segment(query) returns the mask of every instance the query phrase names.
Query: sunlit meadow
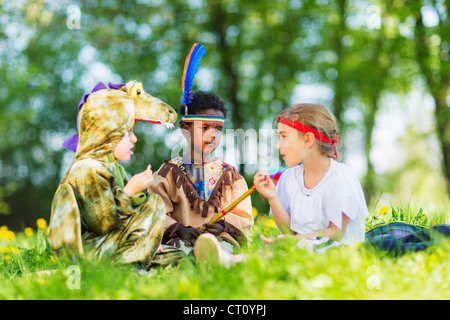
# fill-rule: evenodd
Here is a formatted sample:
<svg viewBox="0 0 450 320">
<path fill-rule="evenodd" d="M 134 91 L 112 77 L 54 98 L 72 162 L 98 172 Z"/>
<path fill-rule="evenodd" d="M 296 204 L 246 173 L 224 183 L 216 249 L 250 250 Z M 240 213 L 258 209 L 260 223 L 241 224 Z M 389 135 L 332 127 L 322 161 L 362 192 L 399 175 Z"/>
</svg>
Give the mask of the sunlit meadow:
<svg viewBox="0 0 450 320">
<path fill-rule="evenodd" d="M 23 231 L 15 233 L 6 226 L 0 227 L 0 299 L 450 299 L 450 242 L 444 241 L 424 252 L 411 253 L 394 258 L 361 245 L 353 247 L 333 248 L 324 254 L 312 253 L 297 247 L 291 238 L 267 246 L 259 240 L 258 235 L 275 236 L 279 233 L 273 220 L 265 214 L 259 214 L 254 207 L 253 213 L 256 222 L 251 234 L 248 247 L 242 251 L 247 255 L 247 261 L 227 269 L 211 263 L 198 263 L 188 260 L 183 261 L 177 266 L 143 272 L 132 266 L 118 265 L 109 260 L 98 261 L 83 256 L 75 260 L 54 258 L 46 242 L 47 222 L 39 218 L 34 228 L 27 227 Z M 395 221 L 403 221 L 428 226 L 439 223 L 448 223 L 445 212 L 426 212 L 420 208 L 416 210 L 407 206 L 402 208 L 394 207 L 375 207 L 367 221 L 367 230 L 377 225 Z"/>
</svg>

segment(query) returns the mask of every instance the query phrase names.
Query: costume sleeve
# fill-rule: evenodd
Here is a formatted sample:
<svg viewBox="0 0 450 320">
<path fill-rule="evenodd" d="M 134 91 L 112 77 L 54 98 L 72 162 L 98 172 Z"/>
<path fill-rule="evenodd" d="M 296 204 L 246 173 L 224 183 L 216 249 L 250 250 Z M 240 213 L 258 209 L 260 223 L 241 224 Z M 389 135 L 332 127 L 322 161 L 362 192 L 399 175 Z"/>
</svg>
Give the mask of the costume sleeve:
<svg viewBox="0 0 450 320">
<path fill-rule="evenodd" d="M 62 183 L 58 188 L 53 199 L 51 216 L 47 238 L 53 252 L 57 255 L 59 255 L 61 247 L 68 249 L 71 254 L 75 255 L 75 252 L 70 250 L 75 247 L 78 253 L 83 253 L 83 248 L 81 234 L 81 223 L 79 209 L 75 195 L 72 186 L 66 183 Z"/>
<path fill-rule="evenodd" d="M 177 222 L 171 216 L 173 209 L 173 205 L 172 200 L 170 196 L 176 193 L 175 186 L 173 182 L 172 173 L 171 169 L 168 173 L 166 177 L 162 177 L 159 173 L 160 169 L 154 173 L 154 179 L 152 184 L 149 188 L 149 192 L 157 194 L 163 199 L 167 213 L 166 220 L 166 230 L 170 226 Z"/>
<path fill-rule="evenodd" d="M 356 219 L 359 214 L 364 215 L 365 218 L 368 215 L 367 208 L 362 188 L 356 176 L 341 174 L 333 180 L 328 191 L 329 197 L 324 198 L 324 205 L 328 219 L 340 229 L 342 228 L 342 214 L 344 214 L 352 220 Z"/>
<path fill-rule="evenodd" d="M 131 204 L 131 198 L 126 195 L 119 186 L 115 183 L 115 179 L 111 172 L 99 164 L 98 166 L 85 166 L 83 170 L 80 170 L 76 178 L 76 188 L 79 194 L 78 196 L 81 215 L 87 226 L 90 230 L 100 235 L 104 234 L 113 229 L 122 229 L 125 225 L 129 217 L 133 212 Z"/>
</svg>

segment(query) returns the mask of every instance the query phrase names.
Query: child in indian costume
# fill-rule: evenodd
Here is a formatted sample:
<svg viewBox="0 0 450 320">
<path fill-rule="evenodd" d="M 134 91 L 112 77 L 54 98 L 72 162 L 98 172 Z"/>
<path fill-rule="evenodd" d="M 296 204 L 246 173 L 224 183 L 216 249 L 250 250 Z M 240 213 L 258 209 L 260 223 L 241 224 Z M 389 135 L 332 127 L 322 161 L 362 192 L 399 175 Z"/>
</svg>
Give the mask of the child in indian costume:
<svg viewBox="0 0 450 320">
<path fill-rule="evenodd" d="M 155 194 L 146 194 L 147 189 L 153 180 L 153 174 L 149 165 L 146 170 L 133 176 L 129 181 L 123 168 L 117 160 L 129 161 L 133 153 L 132 149 L 137 139 L 133 131 L 136 121 L 141 120 L 154 123 L 162 123 L 172 127 L 176 117 L 175 111 L 167 104 L 145 92 L 140 82 L 131 81 L 123 85 L 116 85 L 99 83 L 90 94 L 86 94 L 79 104 L 78 125 L 79 134 L 74 135 L 64 143 L 64 147 L 76 152 L 75 160 L 62 179 L 53 199 L 48 239 L 53 251 L 58 255 L 64 249 L 75 255 L 88 251 L 100 258 L 109 255 L 121 263 L 134 263 L 146 269 L 154 265 L 165 265 L 179 260 L 185 254 L 175 248 L 164 247 L 160 246 L 166 220 L 165 207 L 161 198 Z"/>
<path fill-rule="evenodd" d="M 180 125 L 189 147 L 185 154 L 166 161 L 154 175 L 154 180 L 150 188 L 152 192 L 160 195 L 166 205 L 167 215 L 163 244 L 172 245 L 180 248 L 187 253 L 191 252 L 197 238 L 203 233 L 209 233 L 219 238 L 221 245 L 226 252 L 230 252 L 246 243 L 253 221 L 251 202 L 250 197 L 244 200 L 221 220 L 212 224 L 208 223 L 215 215 L 249 189 L 245 180 L 234 167 L 213 156 L 213 152 L 220 143 L 224 123 L 227 112 L 224 102 L 214 93 L 198 91 L 192 94 L 191 89 L 193 85 L 185 85 L 191 62 L 206 52 L 200 44 L 195 44 L 186 60 L 185 74 L 183 82 L 183 94 L 181 112 L 182 117 Z"/>
</svg>

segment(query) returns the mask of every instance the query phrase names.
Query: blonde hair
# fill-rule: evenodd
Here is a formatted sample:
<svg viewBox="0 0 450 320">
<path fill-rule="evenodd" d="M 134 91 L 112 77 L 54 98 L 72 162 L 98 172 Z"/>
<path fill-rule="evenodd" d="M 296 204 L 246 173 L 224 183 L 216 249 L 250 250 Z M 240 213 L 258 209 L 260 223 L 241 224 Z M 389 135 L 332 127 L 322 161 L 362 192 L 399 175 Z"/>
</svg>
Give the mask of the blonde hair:
<svg viewBox="0 0 450 320">
<path fill-rule="evenodd" d="M 273 120 L 273 126 L 277 125 L 280 118 L 284 118 L 298 122 L 303 124 L 316 130 L 324 135 L 332 141 L 337 141 L 338 133 L 337 125 L 333 114 L 325 107 L 319 104 L 301 103 L 284 110 Z M 316 139 L 321 153 L 333 159 L 338 160 L 335 154 L 335 149 L 333 144 Z M 303 134 L 300 131 L 299 134 Z"/>
</svg>

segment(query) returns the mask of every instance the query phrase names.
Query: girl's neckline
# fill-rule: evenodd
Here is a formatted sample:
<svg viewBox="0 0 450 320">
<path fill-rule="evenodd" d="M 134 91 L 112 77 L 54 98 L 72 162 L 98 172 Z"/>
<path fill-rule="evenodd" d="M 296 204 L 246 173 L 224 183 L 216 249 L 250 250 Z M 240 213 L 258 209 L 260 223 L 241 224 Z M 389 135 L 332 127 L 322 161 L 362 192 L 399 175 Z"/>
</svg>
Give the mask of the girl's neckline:
<svg viewBox="0 0 450 320">
<path fill-rule="evenodd" d="M 330 164 L 327 171 L 326 172 L 320 181 L 312 188 L 308 188 L 305 186 L 304 177 L 304 167 L 303 165 L 299 165 L 298 171 L 296 175 L 295 175 L 301 191 L 304 195 L 309 196 L 311 195 L 323 185 L 328 179 L 331 171 L 335 164 L 333 160 L 333 159 L 330 158 Z"/>
</svg>

